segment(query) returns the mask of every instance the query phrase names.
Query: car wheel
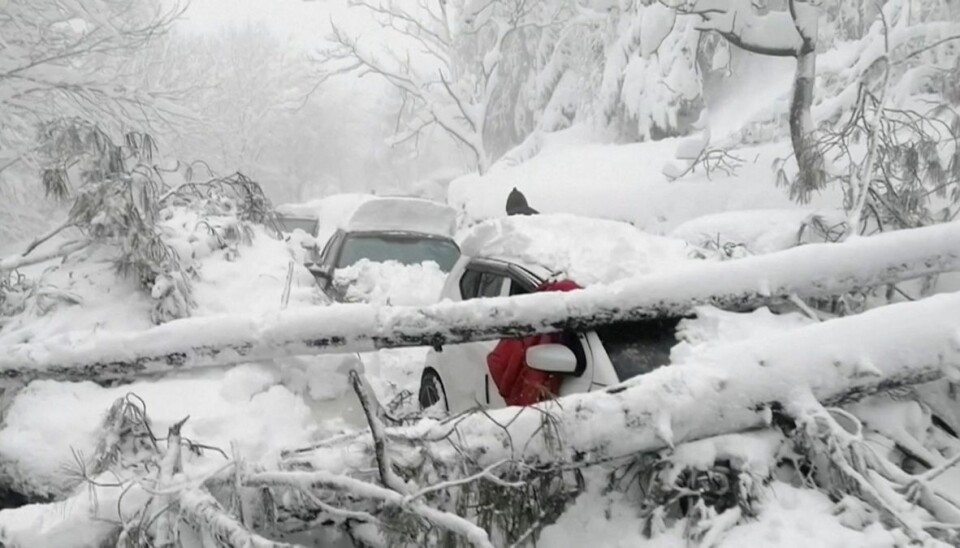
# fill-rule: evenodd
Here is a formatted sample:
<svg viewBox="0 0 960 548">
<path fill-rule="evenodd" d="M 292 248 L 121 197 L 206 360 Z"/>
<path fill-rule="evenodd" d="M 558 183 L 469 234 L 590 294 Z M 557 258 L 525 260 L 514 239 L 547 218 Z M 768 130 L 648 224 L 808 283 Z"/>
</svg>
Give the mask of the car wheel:
<svg viewBox="0 0 960 548">
<path fill-rule="evenodd" d="M 432 369 L 426 369 L 422 374 L 419 392 L 419 401 L 421 409 L 424 410 L 442 404 L 440 408 L 444 411 L 449 411 L 445 392 L 442 381 L 438 373 Z"/>
</svg>

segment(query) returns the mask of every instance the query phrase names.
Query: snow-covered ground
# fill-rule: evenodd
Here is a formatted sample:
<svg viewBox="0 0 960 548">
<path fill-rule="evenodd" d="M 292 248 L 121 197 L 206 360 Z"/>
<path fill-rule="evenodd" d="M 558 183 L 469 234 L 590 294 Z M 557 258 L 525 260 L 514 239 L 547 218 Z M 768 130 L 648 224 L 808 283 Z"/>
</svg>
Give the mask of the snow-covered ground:
<svg viewBox="0 0 960 548">
<path fill-rule="evenodd" d="M 651 233 L 664 234 L 685 222 L 708 214 L 773 208 L 793 217 L 797 208 L 785 189 L 777 186 L 775 173 L 771 167 L 774 160 L 790 154 L 789 144 L 785 142 L 739 148 L 731 153 L 744 161 L 736 174 L 713 173 L 709 178 L 700 170 L 672 182 L 660 171 L 672 160 L 683 139 L 667 139 L 653 142 L 621 145 L 597 143 L 594 136 L 580 127 L 546 136 L 543 148 L 537 156 L 516 167 L 495 169 L 485 176 L 467 175 L 452 182 L 449 193 L 450 204 L 463 211 L 465 223 L 503 216 L 508 193 L 515 187 L 524 193 L 532 207 L 546 213 L 567 213 L 625 221 Z M 839 206 L 842 197 L 834 189 L 815 196 L 807 208 L 830 210 Z"/>
</svg>

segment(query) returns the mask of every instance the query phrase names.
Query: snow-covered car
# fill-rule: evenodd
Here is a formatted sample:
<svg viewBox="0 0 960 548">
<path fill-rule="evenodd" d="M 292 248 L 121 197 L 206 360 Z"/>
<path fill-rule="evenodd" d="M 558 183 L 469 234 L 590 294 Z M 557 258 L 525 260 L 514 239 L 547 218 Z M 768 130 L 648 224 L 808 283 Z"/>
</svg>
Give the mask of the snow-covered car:
<svg viewBox="0 0 960 548">
<path fill-rule="evenodd" d="M 278 211 L 276 215 L 280 228 L 283 233 L 290 234 L 297 230 L 301 230 L 307 234 L 316 237 L 319 226 L 319 220 L 315 217 L 293 215 L 289 215 Z"/>
<path fill-rule="evenodd" d="M 563 215 L 540 215 L 511 217 L 480 223 L 461 243 L 463 254 L 448 276 L 442 292 L 442 299 L 461 301 L 479 298 L 508 297 L 534 292 L 547 281 L 570 280 L 582 287 L 612 282 L 632 276 L 666 269 L 691 260 L 688 247 L 683 241 L 646 234 L 625 223 Z M 670 350 L 676 343 L 675 329 L 680 318 L 667 317 L 651 320 L 615 323 L 587 332 L 561 334 L 556 342 L 526 348 L 525 363 L 531 369 L 564 375 L 557 395 L 591 391 L 623 381 L 669 363 Z M 427 354 L 418 397 L 424 409 L 440 404 L 444 410 L 454 413 L 479 406 L 494 408 L 507 405 L 488 367 L 488 357 L 497 345 L 497 340 L 444 346 Z"/>
<path fill-rule="evenodd" d="M 335 300 L 343 300 L 345 289 L 335 284 L 335 273 L 363 261 L 378 263 L 390 262 L 412 266 L 434 261 L 444 274 L 453 268 L 460 256 L 460 250 L 453 238 L 456 219 L 456 211 L 444 204 L 416 198 L 396 197 L 371 198 L 360 203 L 349 217 L 339 225 L 312 262 L 310 269 L 322 289 Z"/>
</svg>

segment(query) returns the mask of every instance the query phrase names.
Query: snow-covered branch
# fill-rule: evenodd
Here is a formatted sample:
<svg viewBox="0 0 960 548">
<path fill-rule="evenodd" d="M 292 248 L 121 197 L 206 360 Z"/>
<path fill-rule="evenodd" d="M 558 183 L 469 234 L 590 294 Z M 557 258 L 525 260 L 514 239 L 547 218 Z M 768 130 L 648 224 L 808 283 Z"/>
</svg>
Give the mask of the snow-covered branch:
<svg viewBox="0 0 960 548">
<path fill-rule="evenodd" d="M 375 500 L 396 507 L 411 511 L 438 527 L 457 533 L 478 547 L 492 547 L 486 531 L 462 517 L 430 507 L 419 501 L 408 500 L 404 495 L 394 490 L 343 475 L 335 474 L 324 471 L 306 472 L 264 472 L 251 474 L 244 478 L 245 485 L 253 487 L 271 487 L 286 486 L 299 489 L 342 492 L 354 496 Z"/>
<path fill-rule="evenodd" d="M 88 247 L 92 242 L 88 240 L 79 240 L 65 243 L 57 248 L 33 255 L 29 256 L 17 256 L 0 259 L 0 272 L 10 271 L 28 266 L 45 262 L 57 258 L 62 258 Z"/>
<path fill-rule="evenodd" d="M 454 303 L 443 302 L 423 307 L 379 307 L 361 304 L 285 311 L 266 317 L 215 316 L 177 320 L 137 333 L 64 334 L 61 338 L 0 348 L 0 369 L 5 377 L 91 379 L 106 382 L 126 381 L 140 374 L 214 364 L 225 364 L 293 355 L 362 351 L 392 347 L 437 346 L 563 330 L 583 331 L 616 321 L 689 315 L 695 306 L 707 304 L 734 310 L 752 309 L 779 298 L 828 296 L 960 269 L 960 221 L 874 236 L 840 244 L 812 244 L 776 253 L 725 262 L 693 262 L 685 269 L 628 280 L 609 286 L 598 286 L 567 293 L 548 293 Z"/>
<path fill-rule="evenodd" d="M 698 15 L 702 20 L 697 29 L 703 31 L 715 31 L 734 45 L 748 51 L 764 55 L 794 57 L 798 57 L 805 46 L 805 40 L 801 35 L 792 13 L 787 11 L 774 11 L 762 15 L 756 12 L 756 8 L 751 1 L 709 0 L 700 0 L 688 9 L 682 9 L 683 13 Z"/>
<path fill-rule="evenodd" d="M 185 490 L 180 493 L 178 500 L 180 509 L 186 521 L 218 542 L 218 545 L 234 548 L 294 548 L 295 545 L 273 541 L 262 537 L 248 530 L 236 518 L 229 514 L 209 492 L 202 488 Z"/>
</svg>

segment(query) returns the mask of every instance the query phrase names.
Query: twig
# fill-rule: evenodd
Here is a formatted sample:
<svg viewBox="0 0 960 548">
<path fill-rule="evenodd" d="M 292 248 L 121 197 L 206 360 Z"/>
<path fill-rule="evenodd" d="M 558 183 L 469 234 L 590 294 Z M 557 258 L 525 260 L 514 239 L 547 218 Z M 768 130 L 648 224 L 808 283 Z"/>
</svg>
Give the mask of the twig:
<svg viewBox="0 0 960 548">
<path fill-rule="evenodd" d="M 501 466 L 511 461 L 502 460 L 471 476 L 459 479 L 446 481 L 432 485 L 406 497 L 405 504 L 431 493 L 455 487 L 480 480 L 487 480 L 500 486 L 517 488 L 525 485 L 525 482 L 507 482 L 492 474 L 492 471 Z"/>
<path fill-rule="evenodd" d="M 266 472 L 251 474 L 245 480 L 246 486 L 262 486 L 267 487 L 286 486 L 297 489 L 323 489 L 339 491 L 355 496 L 377 500 L 398 508 L 413 512 L 434 525 L 463 536 L 475 546 L 493 548 L 486 531 L 464 518 L 451 513 L 436 509 L 416 501 L 408 505 L 404 505 L 405 496 L 387 488 L 346 476 L 323 471 L 302 472 L 282 471 L 280 472 Z"/>
</svg>

